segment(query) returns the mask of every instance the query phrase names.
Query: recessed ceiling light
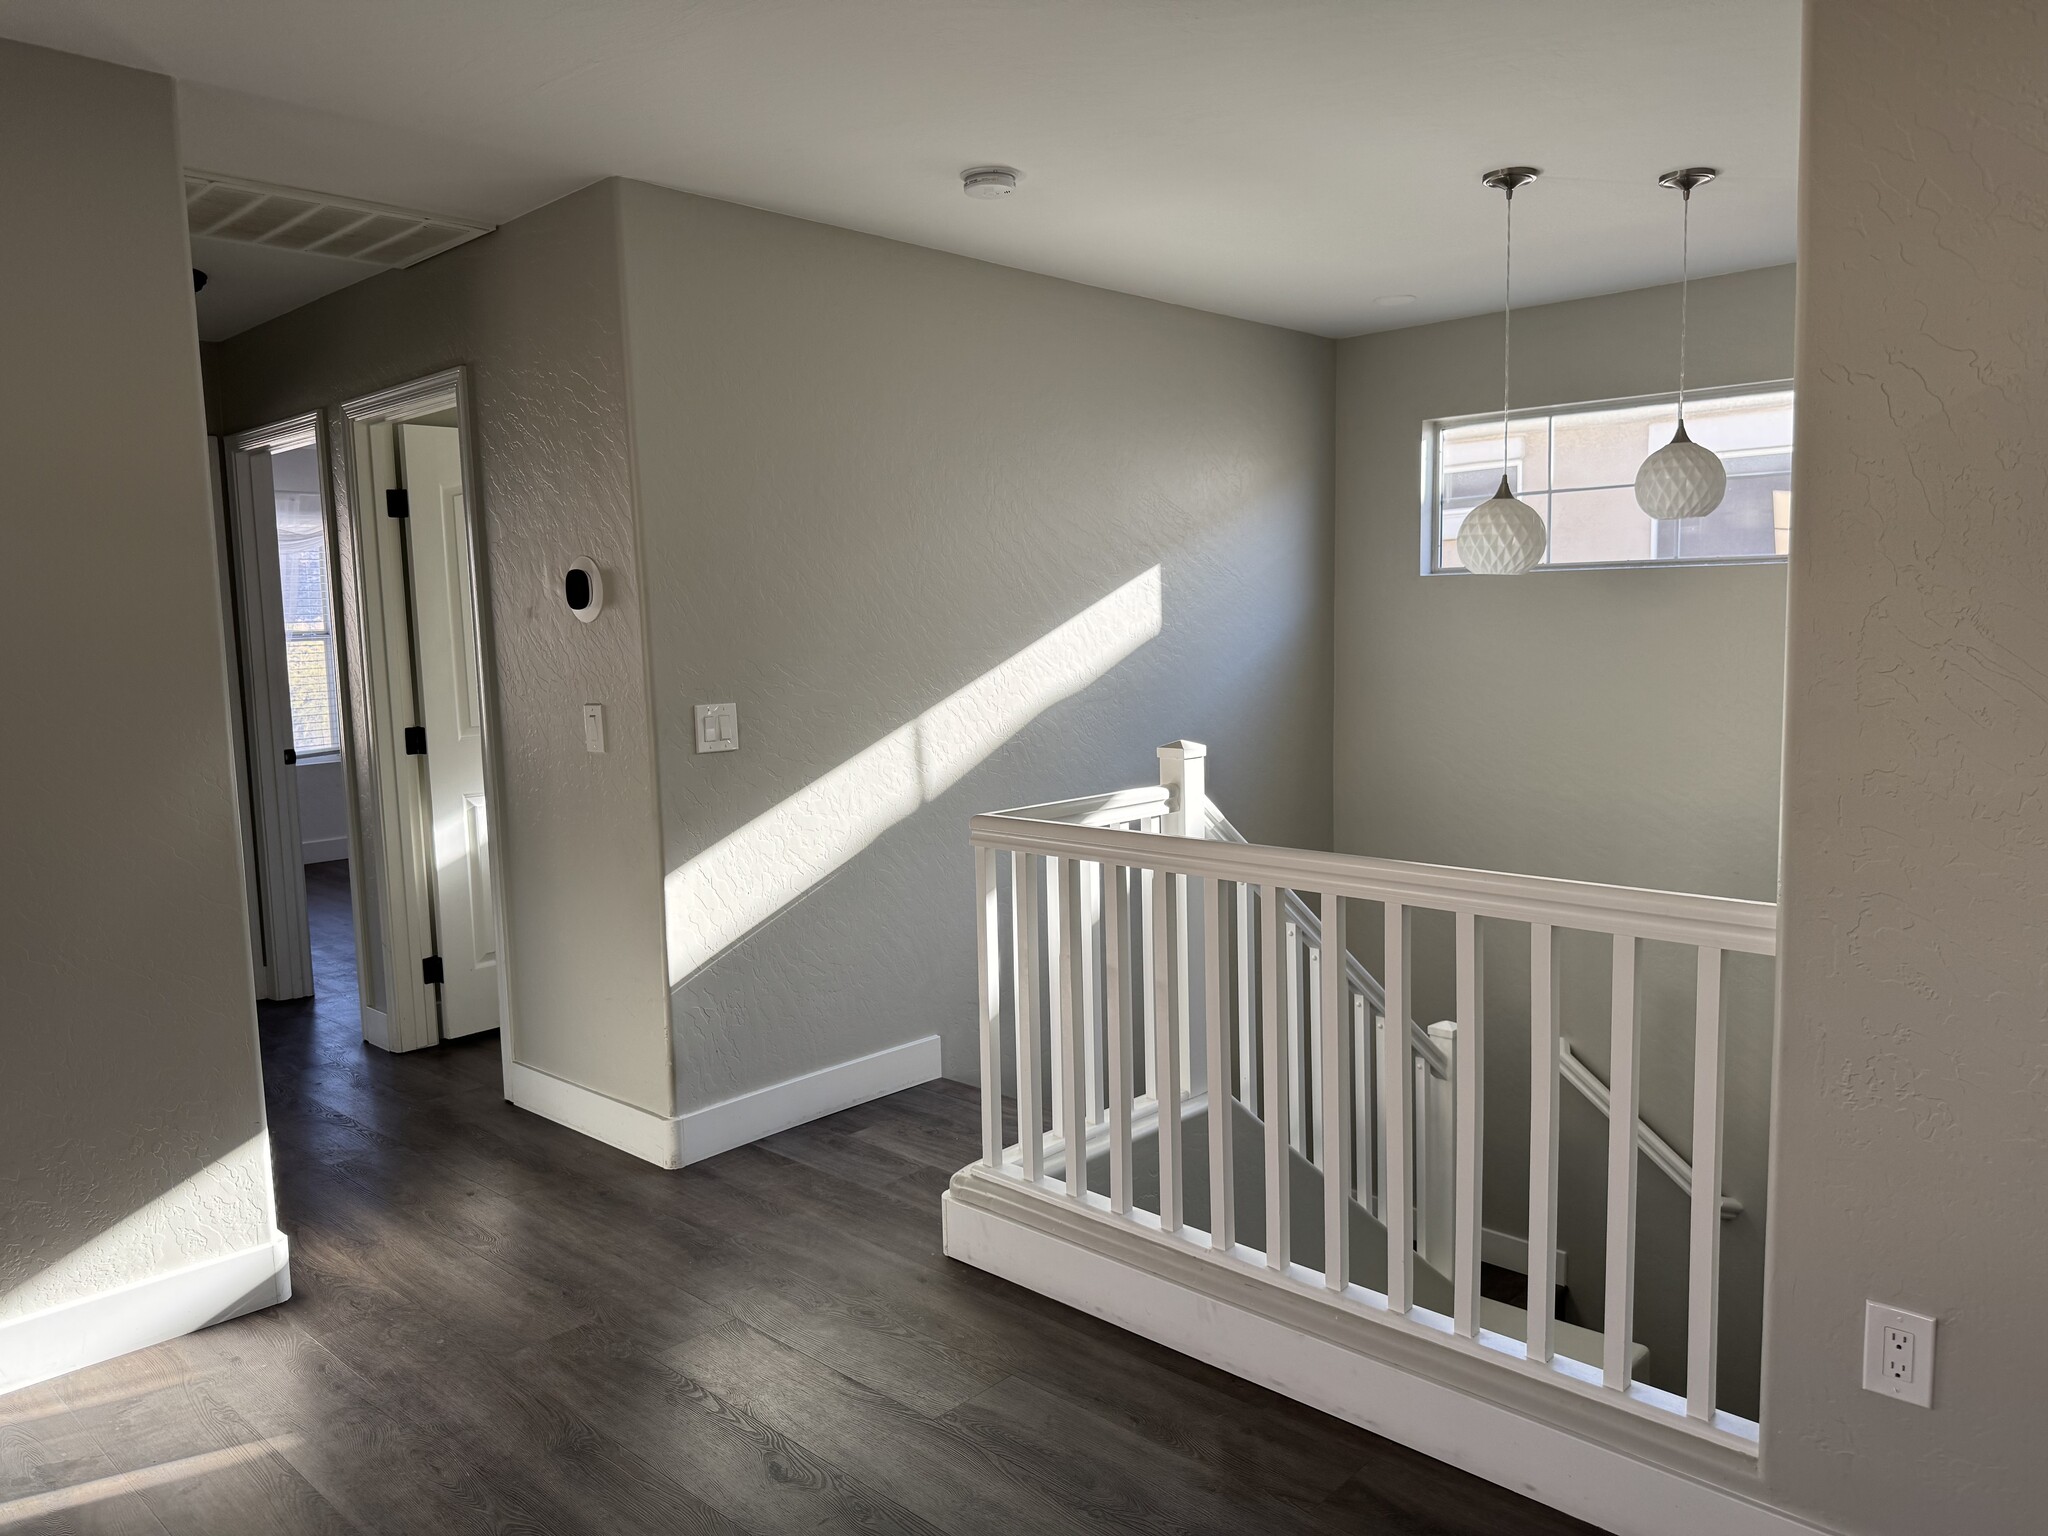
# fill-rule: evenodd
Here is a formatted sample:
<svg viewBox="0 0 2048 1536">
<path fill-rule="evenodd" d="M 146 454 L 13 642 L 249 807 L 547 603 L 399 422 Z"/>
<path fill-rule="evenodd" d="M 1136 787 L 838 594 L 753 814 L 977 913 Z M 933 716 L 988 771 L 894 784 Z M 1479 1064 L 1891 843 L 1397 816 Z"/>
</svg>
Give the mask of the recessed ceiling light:
<svg viewBox="0 0 2048 1536">
<path fill-rule="evenodd" d="M 1408 306 L 1417 302 L 1417 295 L 1411 294 L 1391 294 L 1378 297 L 1374 302 L 1378 307 L 1395 308 Z"/>
<path fill-rule="evenodd" d="M 1016 188 L 1021 175 L 1015 169 L 1001 166 L 983 166 L 966 169 L 961 174 L 962 188 L 968 196 L 985 200 L 999 199 L 1010 195 Z"/>
</svg>

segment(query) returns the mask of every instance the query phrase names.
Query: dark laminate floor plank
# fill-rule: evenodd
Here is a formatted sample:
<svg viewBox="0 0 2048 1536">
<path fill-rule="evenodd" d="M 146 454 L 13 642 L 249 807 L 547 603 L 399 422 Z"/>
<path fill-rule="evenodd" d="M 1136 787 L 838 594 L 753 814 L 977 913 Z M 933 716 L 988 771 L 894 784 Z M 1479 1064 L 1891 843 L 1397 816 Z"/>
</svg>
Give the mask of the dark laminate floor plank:
<svg viewBox="0 0 2048 1536">
<path fill-rule="evenodd" d="M 952 1267 L 944 1256 L 937 1204 L 898 1182 L 881 1190 L 796 1165 L 760 1147 L 747 1147 L 704 1165 L 713 1175 L 752 1188 L 765 1207 L 777 1212 L 773 1221 L 756 1225 L 754 1231 L 802 1220 L 823 1239 L 863 1242 L 927 1265 Z"/>
<path fill-rule="evenodd" d="M 528 1485 L 556 1507 L 574 1511 L 582 1527 L 627 1536 L 662 1536 L 672 1532 L 728 1533 L 738 1528 L 696 1495 L 595 1429 L 536 1380 L 512 1366 L 511 1357 L 481 1354 L 432 1316 L 410 1309 L 394 1309 L 326 1338 L 324 1345 L 426 1435 L 454 1438 L 488 1475 Z M 627 1347 L 640 1350 L 637 1337 Z"/>
<path fill-rule="evenodd" d="M 1173 1368 L 1185 1358 L 957 1264 L 932 1272 L 889 1253 L 850 1243 L 820 1249 L 797 1223 L 737 1240 L 768 1262 L 808 1274 L 820 1285 L 833 1284 L 846 1298 L 985 1376 L 1025 1376 L 1080 1406 L 1172 1452 L 1227 1469 L 1258 1487 L 1326 1494 L 1340 1486 L 1379 1441 L 1366 1432 L 1202 1367 L 1194 1377 Z M 1245 1387 L 1251 1398 L 1228 1389 L 1225 1382 Z"/>
<path fill-rule="evenodd" d="M 829 1120 L 812 1122 L 757 1142 L 758 1147 L 795 1163 L 835 1177 L 855 1181 L 876 1189 L 885 1189 L 924 1167 L 919 1161 L 865 1141 Z"/>
<path fill-rule="evenodd" d="M 1230 1473 L 1168 1451 L 1022 1378 L 1012 1378 L 948 1415 L 945 1422 L 1006 1466 L 1012 1476 L 1095 1511 L 1097 1522 L 1125 1529 L 1232 1536 L 1250 1529 L 1275 1536 L 1332 1536 L 1344 1527 L 1312 1505 L 1251 1488 Z"/>
<path fill-rule="evenodd" d="M 803 1442 L 766 1422 L 687 1373 L 646 1357 L 632 1340 L 594 1326 L 526 1350 L 515 1361 L 519 1373 L 646 1462 L 659 1467 L 752 1531 L 869 1531 L 934 1536 L 934 1528 Z M 745 1329 L 731 1322 L 718 1331 Z"/>
<path fill-rule="evenodd" d="M 425 1531 L 435 1536 L 574 1528 L 576 1517 L 475 1458 L 447 1428 L 425 1432 L 319 1342 L 294 1327 L 279 1309 L 176 1341 L 171 1345 L 192 1372 L 254 1425 L 332 1506 L 368 1532 Z"/>
<path fill-rule="evenodd" d="M 742 1324 L 735 1323 L 682 1342 L 664 1359 L 727 1403 L 834 1461 L 855 1465 L 874 1488 L 942 1529 L 966 1536 L 992 1531 L 1086 1532 L 1100 1528 L 1095 1515 L 1063 1490 L 1040 1488 L 959 1428 L 923 1415 Z"/>
<path fill-rule="evenodd" d="M 62 1406 L 62 1394 L 48 1385 L 27 1390 L 36 1395 L 33 1411 L 17 1405 L 12 1397 L 0 1400 L 9 1415 L 0 1425 L 0 1526 L 11 1534 L 18 1531 L 92 1533 L 96 1536 L 167 1536 L 132 1482 L 69 1408 Z"/>
<path fill-rule="evenodd" d="M 737 1238 L 718 1271 L 697 1280 L 704 1292 L 736 1319 L 923 1413 L 938 1415 L 990 1386 L 1001 1374 L 959 1355 L 907 1325 L 883 1299 L 851 1285 L 806 1277 L 776 1260 L 769 1250 L 750 1245 L 745 1234 Z"/>
<path fill-rule="evenodd" d="M 422 1179 L 398 1167 L 345 1160 L 320 1177 L 346 1179 L 349 1204 L 361 1191 L 377 1206 L 404 1205 L 409 1215 L 519 1282 L 526 1300 L 544 1299 L 565 1329 L 597 1318 L 641 1334 L 657 1349 L 697 1328 L 724 1320 L 724 1314 L 694 1293 L 687 1282 L 719 1250 L 686 1225 L 647 1218 L 599 1200 L 563 1199 L 559 1191 L 514 1197 L 454 1178 Z M 527 1333 L 508 1342 L 514 1349 L 542 1335 Z M 475 1321 L 464 1313 L 458 1318 L 465 1326 Z"/>
<path fill-rule="evenodd" d="M 313 1268 L 356 1284 L 384 1286 L 469 1332 L 483 1345 L 501 1347 L 563 1332 L 585 1320 L 559 1295 L 529 1275 L 495 1263 L 450 1230 L 456 1218 L 443 1212 L 426 1221 L 383 1205 L 342 1178 L 325 1175 L 318 1184 L 324 1196 L 316 1220 L 301 1225 L 294 1244 Z M 301 1174 L 302 1189 L 312 1179 Z"/>
<path fill-rule="evenodd" d="M 981 1157 L 979 1119 L 955 1120 L 933 1112 L 942 1101 L 926 1096 L 915 1108 L 898 1103 L 893 1098 L 877 1101 L 878 1114 L 872 1123 L 854 1133 L 855 1138 L 892 1151 L 910 1159 L 950 1173 Z"/>
<path fill-rule="evenodd" d="M 262 1053 L 283 1224 L 294 1244 L 290 1303 L 0 1400 L 0 1529 L 133 1536 L 513 1532 L 550 1536 L 872 1531 L 927 1536 L 1166 1530 L 1426 1536 L 1562 1536 L 1587 1530 L 1521 1498 L 943 1257 L 938 1200 L 953 1172 L 979 1153 L 979 1094 L 960 1084 L 927 1083 L 675 1173 L 662 1171 L 504 1103 L 494 1035 L 395 1057 L 364 1047 L 359 1035 L 344 865 L 309 873 L 319 997 L 262 1009 Z"/>
<path fill-rule="evenodd" d="M 344 1536 L 356 1528 L 331 1507 L 276 1447 L 205 1385 L 186 1381 L 78 1411 L 77 1417 L 111 1460 L 128 1472 L 140 1497 L 171 1536 L 232 1536 L 285 1531 L 313 1536 Z"/>
<path fill-rule="evenodd" d="M 140 1493 L 83 1488 L 57 1495 L 26 1496 L 0 1505 L 0 1511 L 7 1511 L 7 1536 L 170 1536 Z"/>
<path fill-rule="evenodd" d="M 1344 1519 L 1351 1530 L 1399 1532 L 1403 1536 L 1601 1536 L 1599 1529 L 1397 1444 L 1377 1440 L 1373 1460 L 1326 1502 L 1327 1508 Z"/>
</svg>

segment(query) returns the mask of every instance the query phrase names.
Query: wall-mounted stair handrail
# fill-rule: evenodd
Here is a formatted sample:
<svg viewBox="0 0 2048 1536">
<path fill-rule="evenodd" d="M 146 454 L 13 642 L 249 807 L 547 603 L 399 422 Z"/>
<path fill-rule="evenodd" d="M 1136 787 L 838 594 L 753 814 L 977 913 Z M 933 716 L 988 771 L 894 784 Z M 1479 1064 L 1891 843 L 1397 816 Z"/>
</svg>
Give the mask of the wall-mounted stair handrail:
<svg viewBox="0 0 2048 1536">
<path fill-rule="evenodd" d="M 1666 1175 L 1689 1197 L 1693 1186 L 1693 1165 L 1639 1116 L 1637 1141 L 1642 1154 Z M 1562 1079 L 1573 1087 L 1604 1116 L 1610 1112 L 1609 1088 L 1576 1053 L 1568 1041 L 1560 1045 L 1560 1072 Z M 1723 1192 L 1720 1198 L 1721 1220 L 1731 1220 L 1743 1211 L 1742 1201 Z"/>
<path fill-rule="evenodd" d="M 1384 990 L 1378 980 L 1355 954 L 1347 950 L 1345 957 L 1347 977 L 1355 990 L 1364 995 L 1372 1012 L 1384 1017 L 1385 1009 Z M 1320 920 L 1312 907 L 1293 888 L 1283 888 L 1281 895 L 1286 917 L 1300 926 L 1303 935 L 1312 945 L 1321 946 Z M 1447 1079 L 1451 1070 L 1450 1060 L 1431 1037 L 1427 1029 L 1411 1017 L 1409 1027 L 1412 1044 L 1437 1077 Z M 1249 842 L 1212 800 L 1208 806 L 1210 837 L 1243 845 Z"/>
<path fill-rule="evenodd" d="M 1693 1180 L 1692 1164 L 1639 1116 L 1637 1127 L 1641 1153 L 1689 1197 Z M 1568 1041 L 1560 1043 L 1560 1076 L 1605 1117 L 1611 1103 L 1606 1085 L 1576 1053 Z M 1411 1017 L 1408 1028 L 1416 1051 L 1437 1078 L 1448 1080 L 1452 1072 L 1451 1057 L 1431 1034 L 1432 1027 L 1456 1029 L 1452 1020 L 1427 1028 Z M 1363 994 L 1374 1012 L 1384 1016 L 1384 989 L 1357 955 L 1346 951 L 1346 972 L 1354 989 Z M 1291 888 L 1281 892 L 1288 920 L 1297 923 L 1309 944 L 1321 946 L 1320 922 L 1312 906 Z M 1207 808 L 1210 835 L 1219 840 L 1242 844 L 1248 841 L 1212 800 Z M 1722 1193 L 1721 1216 L 1725 1222 L 1741 1214 L 1744 1206 L 1738 1198 Z"/>
</svg>

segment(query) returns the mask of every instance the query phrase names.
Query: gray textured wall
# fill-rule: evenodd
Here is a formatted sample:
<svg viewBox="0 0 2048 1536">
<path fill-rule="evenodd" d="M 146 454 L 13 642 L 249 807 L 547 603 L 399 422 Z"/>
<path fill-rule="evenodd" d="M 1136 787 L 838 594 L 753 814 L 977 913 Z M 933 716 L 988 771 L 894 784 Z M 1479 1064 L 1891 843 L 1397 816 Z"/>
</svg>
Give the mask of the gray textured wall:
<svg viewBox="0 0 2048 1536">
<path fill-rule="evenodd" d="M 207 358 L 223 430 L 248 429 L 463 363 L 472 370 L 496 656 L 496 692 L 506 804 L 492 809 L 497 856 L 504 861 L 518 1061 L 660 1114 L 673 1107 L 661 927 L 661 876 L 620 317 L 616 185 L 604 182 L 413 269 L 372 278 L 224 343 Z M 580 624 L 559 601 L 560 575 L 577 555 L 592 555 L 605 571 L 607 608 L 597 623 Z M 584 748 L 579 708 L 587 701 L 606 704 L 608 752 L 592 756 Z"/>
<path fill-rule="evenodd" d="M 1336 847 L 1376 856 L 1767 900 L 1776 892 L 1785 576 L 1782 566 L 1537 572 L 1513 579 L 1421 575 L 1419 452 L 1423 422 L 1499 405 L 1501 322 L 1493 315 L 1371 335 L 1342 343 L 1337 378 Z M 1674 285 L 1533 308 L 1515 315 L 1515 400 L 1532 406 L 1665 392 L 1674 386 L 1678 291 Z M 1725 1229 L 1723 1390 L 1731 1409 L 1756 1412 L 1771 1027 L 1768 976 L 1744 962 L 1730 970 L 1729 1167 L 1725 1187 L 1749 1208 Z M 1526 1230 L 1527 929 L 1488 925 L 1488 1226 L 1518 1234 Z M 1694 283 L 1689 378 L 1699 388 L 1791 377 L 1794 272 L 1785 266 Z M 1604 1300 L 1605 1119 L 1569 1089 L 1562 1097 L 1560 1243 L 1569 1255 L 1570 1317 L 1597 1327 Z M 1685 1197 L 1647 1162 L 1639 1166 L 1642 1270 L 1635 1336 L 1650 1348 L 1646 1380 L 1683 1386 Z M 1681 1151 L 1689 1145 L 1692 1024 L 1690 953 L 1652 953 L 1646 960 L 1644 1115 Z M 1603 1077 L 1607 1061 L 1607 949 L 1579 935 L 1566 948 L 1564 1028 Z M 1451 1016 L 1448 919 L 1418 929 L 1421 1017 Z"/>
<path fill-rule="evenodd" d="M 1980 0 L 1815 0 L 1809 7 L 1801 244 L 1811 281 L 1802 293 L 1786 760 L 1783 979 L 1765 1458 L 1774 1497 L 1870 1536 L 2019 1536 L 2048 1526 L 2047 1415 L 2048 1346 L 2036 1317 L 2048 1252 L 2048 1028 L 2043 1022 L 2048 873 L 2041 807 L 2048 794 L 2048 403 L 2047 11 Z M 1857 1390 L 1866 1298 L 1939 1316 L 1934 1408 L 1925 1411 Z"/>
<path fill-rule="evenodd" d="M 1210 742 L 1212 791 L 1252 837 L 1319 847 L 1329 838 L 1329 343 L 678 193 L 628 183 L 624 196 L 627 334 L 649 597 L 681 1100 L 694 1107 L 932 1032 L 942 1036 L 948 1075 L 975 1077 L 969 815 L 983 809 L 1156 780 L 1155 746 L 1180 735 Z M 737 701 L 742 750 L 717 756 L 692 751 L 692 703 Z"/>
<path fill-rule="evenodd" d="M 0 453 L 11 586 L 0 619 L 8 748 L 0 758 L 0 802 L 9 807 L 0 893 L 0 971 L 7 985 L 0 1048 L 0 1322 L 269 1241 L 274 1224 L 228 723 L 226 660 L 170 80 L 0 41 L 0 178 L 8 219 L 0 250 Z"/>
</svg>

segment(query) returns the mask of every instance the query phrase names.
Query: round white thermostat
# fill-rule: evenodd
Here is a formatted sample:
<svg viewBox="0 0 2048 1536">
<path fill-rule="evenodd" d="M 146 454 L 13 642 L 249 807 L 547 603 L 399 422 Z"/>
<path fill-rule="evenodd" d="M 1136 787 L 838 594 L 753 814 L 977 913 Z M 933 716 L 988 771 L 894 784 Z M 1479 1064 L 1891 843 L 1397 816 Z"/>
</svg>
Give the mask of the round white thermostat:
<svg viewBox="0 0 2048 1536">
<path fill-rule="evenodd" d="M 564 596 L 568 607 L 577 619 L 586 623 L 594 620 L 603 607 L 603 588 L 601 574 L 595 562 L 586 557 L 579 559 L 569 567 L 564 580 Z"/>
</svg>

